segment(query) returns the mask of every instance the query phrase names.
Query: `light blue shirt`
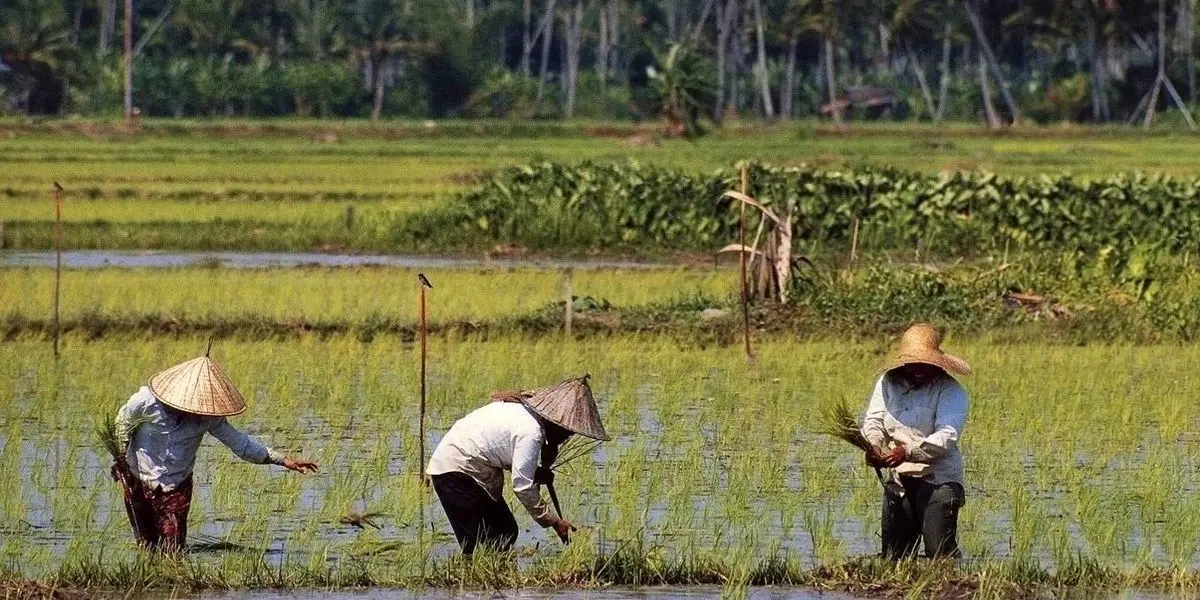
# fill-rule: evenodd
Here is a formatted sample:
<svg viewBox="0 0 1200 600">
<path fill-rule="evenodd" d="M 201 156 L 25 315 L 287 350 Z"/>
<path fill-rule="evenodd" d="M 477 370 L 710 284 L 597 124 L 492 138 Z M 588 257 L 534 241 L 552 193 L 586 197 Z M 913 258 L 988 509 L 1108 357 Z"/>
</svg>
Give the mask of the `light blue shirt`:
<svg viewBox="0 0 1200 600">
<path fill-rule="evenodd" d="M 918 389 L 910 389 L 890 372 L 879 378 L 872 393 L 863 423 L 862 432 L 868 441 L 879 448 L 888 449 L 894 444 L 903 444 L 908 450 L 908 461 L 893 469 L 893 476 L 906 475 L 923 478 L 933 484 L 964 483 L 964 468 L 963 457 L 959 447 L 959 438 L 965 426 L 968 409 L 968 393 L 956 380 L 947 375 L 932 381 Z"/>
<path fill-rule="evenodd" d="M 198 449 L 205 433 L 209 433 L 220 441 L 242 460 L 258 464 L 281 464 L 284 457 L 231 425 L 225 418 L 190 414 L 169 408 L 158 400 L 147 386 L 142 386 L 119 411 L 116 421 L 119 436 L 127 445 L 126 460 L 132 472 L 153 490 L 159 486 L 165 491 L 172 490 L 186 480 L 192 473 Z M 139 425 L 131 432 L 130 425 Z"/>
</svg>

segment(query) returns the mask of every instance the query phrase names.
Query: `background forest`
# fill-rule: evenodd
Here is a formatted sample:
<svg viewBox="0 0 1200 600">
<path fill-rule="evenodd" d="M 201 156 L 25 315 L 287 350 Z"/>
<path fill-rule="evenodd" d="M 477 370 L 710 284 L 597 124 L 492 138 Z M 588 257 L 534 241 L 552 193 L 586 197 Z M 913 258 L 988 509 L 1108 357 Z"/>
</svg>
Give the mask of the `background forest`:
<svg viewBox="0 0 1200 600">
<path fill-rule="evenodd" d="M 641 119 L 656 118 L 721 120 L 729 116 L 774 119 L 825 117 L 985 121 L 994 126 L 1023 121 L 1148 122 L 1150 110 L 1195 105 L 1197 98 L 1193 0 L 216 0 L 1 0 L 0 5 L 0 110 L 19 113 L 103 115 L 123 112 L 126 5 L 131 7 L 129 55 L 133 66 L 131 107 L 147 116 L 443 117 Z M 861 110 L 872 99 L 883 107 Z"/>
</svg>

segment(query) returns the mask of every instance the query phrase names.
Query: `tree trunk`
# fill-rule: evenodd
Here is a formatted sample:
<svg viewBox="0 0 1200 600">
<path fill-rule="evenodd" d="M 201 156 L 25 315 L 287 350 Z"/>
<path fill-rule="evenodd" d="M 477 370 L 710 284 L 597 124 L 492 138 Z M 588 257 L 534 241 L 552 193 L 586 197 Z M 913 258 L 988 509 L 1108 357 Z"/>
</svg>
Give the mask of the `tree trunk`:
<svg viewBox="0 0 1200 600">
<path fill-rule="evenodd" d="M 609 69 L 613 78 L 620 77 L 624 71 L 621 67 L 620 56 L 620 7 L 619 0 L 609 0 L 608 5 L 609 15 L 608 19 L 610 52 Z"/>
<path fill-rule="evenodd" d="M 1090 80 L 1092 103 L 1092 115 L 1094 123 L 1101 123 L 1106 120 L 1105 105 L 1106 86 L 1104 79 L 1105 68 L 1102 63 L 1097 21 L 1092 13 L 1088 10 L 1087 17 Z"/>
<path fill-rule="evenodd" d="M 789 39 L 786 63 L 785 80 L 780 92 L 780 118 L 791 119 L 795 116 L 794 104 L 795 96 L 795 82 L 796 60 L 798 42 L 796 38 Z"/>
<path fill-rule="evenodd" d="M 107 55 L 111 47 L 116 28 L 117 0 L 101 0 L 100 11 L 100 17 L 99 36 L 97 52 L 97 56 L 102 58 Z"/>
<path fill-rule="evenodd" d="M 599 11 L 598 30 L 598 41 L 596 61 L 596 68 L 598 77 L 602 87 L 606 84 L 608 75 L 608 12 L 605 6 Z"/>
<path fill-rule="evenodd" d="M 82 16 L 85 0 L 76 0 L 74 10 L 72 21 L 72 44 L 78 45 L 82 26 Z"/>
<path fill-rule="evenodd" d="M 475 23 L 475 0 L 466 0 L 466 16 L 467 24 L 469 28 L 473 28 Z"/>
<path fill-rule="evenodd" d="M 527 77 L 531 75 L 531 57 L 534 41 L 532 30 L 532 0 L 523 0 L 522 12 L 523 18 L 522 52 L 520 60 L 520 69 L 522 74 Z"/>
<path fill-rule="evenodd" d="M 546 9 L 543 22 L 544 38 L 542 42 L 541 60 L 538 81 L 535 98 L 535 110 L 540 110 L 540 106 L 544 96 L 544 89 L 546 80 L 548 73 L 550 50 L 553 40 L 553 25 L 556 0 L 547 0 Z"/>
<path fill-rule="evenodd" d="M 1188 100 L 1191 105 L 1195 105 L 1197 101 L 1196 63 L 1194 47 L 1194 20 L 1192 0 L 1181 0 L 1183 8 L 1181 17 L 1184 21 L 1185 33 L 1184 37 L 1188 88 L 1189 95 Z"/>
<path fill-rule="evenodd" d="M 994 129 L 1002 127 L 1002 123 L 999 116 L 994 107 L 991 96 L 991 91 L 988 82 L 986 60 L 981 51 L 978 61 L 978 75 L 985 116 L 988 126 Z"/>
<path fill-rule="evenodd" d="M 834 120 L 837 125 L 842 125 L 842 111 L 838 104 L 836 80 L 834 69 L 834 47 L 830 38 L 826 36 L 823 41 L 823 51 L 826 80 L 829 99 Z"/>
<path fill-rule="evenodd" d="M 667 27 L 668 41 L 673 42 L 678 39 L 678 32 L 677 21 L 678 17 L 677 4 L 678 0 L 665 0 L 665 15 Z"/>
<path fill-rule="evenodd" d="M 727 50 L 729 40 L 730 26 L 728 15 L 730 10 L 729 6 L 734 0 L 728 2 L 717 7 L 717 42 L 716 46 L 717 58 L 716 73 L 717 77 L 715 99 L 713 110 L 713 121 L 720 124 L 723 119 L 726 92 Z"/>
<path fill-rule="evenodd" d="M 768 119 L 775 118 L 770 91 L 769 73 L 766 60 L 764 30 L 762 14 L 761 0 L 753 0 L 757 43 L 758 63 L 758 71 L 764 116 Z"/>
<path fill-rule="evenodd" d="M 133 0 L 124 0 L 124 34 L 123 38 L 124 68 L 124 117 L 127 123 L 133 122 L 133 56 L 132 52 L 133 44 L 132 40 L 133 34 Z"/>
<path fill-rule="evenodd" d="M 1009 90 L 1007 82 L 1004 78 L 986 35 L 979 17 L 971 5 L 972 0 L 964 0 L 964 6 L 969 20 L 979 45 L 982 56 L 985 60 L 987 68 L 989 69 L 999 88 L 1001 96 L 1005 103 L 1014 123 L 1020 119 L 1020 114 L 1015 101 Z"/>
<path fill-rule="evenodd" d="M 947 104 L 949 89 L 952 77 L 951 54 L 953 28 L 948 19 L 944 26 L 943 37 L 942 53 L 939 77 L 939 95 L 937 108 L 933 118 L 934 123 L 940 123 L 944 115 Z"/>
<path fill-rule="evenodd" d="M 563 16 L 566 47 L 566 75 L 565 79 L 566 93 L 565 117 L 570 118 L 574 117 L 575 109 L 578 68 L 582 35 L 581 33 L 584 7 L 583 0 L 575 0 L 572 8 L 564 12 Z"/>
<path fill-rule="evenodd" d="M 917 79 L 922 96 L 925 101 L 927 109 L 932 120 L 935 116 L 937 111 L 932 94 L 932 92 L 928 84 L 924 70 L 920 63 L 917 55 L 913 51 L 907 42 L 904 45 L 907 57 Z"/>
<path fill-rule="evenodd" d="M 371 118 L 372 121 L 377 121 L 381 118 L 383 105 L 385 97 L 384 64 L 385 57 L 379 57 L 374 60 L 373 79 L 373 100 Z"/>
</svg>

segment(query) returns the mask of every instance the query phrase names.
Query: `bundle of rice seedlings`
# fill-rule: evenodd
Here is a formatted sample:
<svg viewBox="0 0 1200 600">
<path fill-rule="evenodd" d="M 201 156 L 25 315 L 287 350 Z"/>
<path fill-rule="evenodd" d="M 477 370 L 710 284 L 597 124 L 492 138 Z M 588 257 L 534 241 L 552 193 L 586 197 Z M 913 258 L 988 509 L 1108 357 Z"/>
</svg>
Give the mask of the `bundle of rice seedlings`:
<svg viewBox="0 0 1200 600">
<path fill-rule="evenodd" d="M 602 442 L 598 440 L 594 440 L 580 436 L 572 436 L 560 449 L 557 458 L 550 469 L 556 471 L 593 452 Z"/>
<path fill-rule="evenodd" d="M 865 452 L 874 452 L 874 447 L 861 432 L 861 425 L 844 398 L 822 408 L 821 423 L 816 432 L 841 439 Z"/>
<path fill-rule="evenodd" d="M 821 422 L 816 432 L 841 439 L 867 453 L 875 453 L 875 448 L 861 432 L 861 425 L 846 399 L 842 399 L 822 408 Z M 875 467 L 874 471 L 880 482 L 884 482 L 883 474 L 881 468 Z"/>
<path fill-rule="evenodd" d="M 123 460 L 126 448 L 123 438 L 127 437 L 140 426 L 151 421 L 149 417 L 142 417 L 134 418 L 128 425 L 128 430 L 123 437 L 118 430 L 115 410 L 102 410 L 100 419 L 95 428 L 95 434 L 101 447 L 110 454 L 115 461 Z"/>
</svg>

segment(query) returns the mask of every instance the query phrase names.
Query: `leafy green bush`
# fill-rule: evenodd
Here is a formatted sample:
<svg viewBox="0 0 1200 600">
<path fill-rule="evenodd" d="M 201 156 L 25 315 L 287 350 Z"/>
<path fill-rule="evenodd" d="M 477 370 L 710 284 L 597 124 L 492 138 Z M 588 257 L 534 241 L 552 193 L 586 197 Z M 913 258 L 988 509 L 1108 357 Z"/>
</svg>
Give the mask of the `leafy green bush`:
<svg viewBox="0 0 1200 600">
<path fill-rule="evenodd" d="M 876 251 L 903 249 L 952 257 L 1023 250 L 1068 249 L 1091 255 L 1105 252 L 1121 258 L 1139 246 L 1174 253 L 1200 251 L 1200 179 L 1131 173 L 1084 181 L 1068 175 L 1025 177 L 1001 176 L 985 172 L 930 174 L 886 168 L 833 170 L 748 164 L 751 195 L 769 207 L 796 206 L 794 221 L 797 241 L 845 246 L 852 236 L 855 220 L 860 221 L 860 246 Z M 478 188 L 459 196 L 447 210 L 462 237 L 514 242 L 535 248 L 564 247 L 599 249 L 628 247 L 713 250 L 733 238 L 737 225 L 737 212 L 718 200 L 722 192 L 738 187 L 738 169 L 723 169 L 701 175 L 636 163 L 610 164 L 587 162 L 573 164 L 543 163 L 500 170 Z"/>
</svg>

